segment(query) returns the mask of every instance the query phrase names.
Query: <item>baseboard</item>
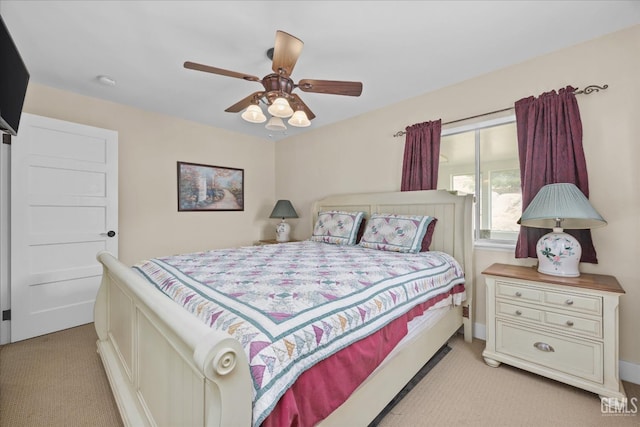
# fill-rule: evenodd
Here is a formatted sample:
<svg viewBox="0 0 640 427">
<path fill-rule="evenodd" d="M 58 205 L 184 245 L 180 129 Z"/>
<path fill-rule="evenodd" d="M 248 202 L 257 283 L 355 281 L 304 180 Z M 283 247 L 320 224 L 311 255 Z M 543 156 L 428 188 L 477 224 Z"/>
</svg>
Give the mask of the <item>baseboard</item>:
<svg viewBox="0 0 640 427">
<path fill-rule="evenodd" d="M 636 384 L 640 384 L 640 364 L 637 364 L 621 360 L 619 362 L 619 375 L 622 380 Z"/>
<path fill-rule="evenodd" d="M 8 320 L 4 321 L 0 321 L 0 345 L 8 344 L 10 341 L 10 322 L 11 321 Z"/>
<path fill-rule="evenodd" d="M 473 330 L 473 337 L 476 338 L 487 341 L 486 340 L 486 327 L 484 324 L 474 323 Z"/>
<path fill-rule="evenodd" d="M 621 380 L 629 382 L 636 384 L 640 384 L 640 364 L 637 364 L 621 360 L 619 362 L 619 373 Z M 483 324 L 475 323 L 473 329 L 473 337 L 479 339 L 486 341 L 486 326 Z"/>
</svg>

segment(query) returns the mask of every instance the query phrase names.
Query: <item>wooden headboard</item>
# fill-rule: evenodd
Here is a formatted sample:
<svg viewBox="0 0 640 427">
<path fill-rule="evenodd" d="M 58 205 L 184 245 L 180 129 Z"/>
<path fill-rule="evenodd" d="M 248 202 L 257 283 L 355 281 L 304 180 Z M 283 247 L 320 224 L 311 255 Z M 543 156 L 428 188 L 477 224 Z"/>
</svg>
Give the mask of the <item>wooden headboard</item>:
<svg viewBox="0 0 640 427">
<path fill-rule="evenodd" d="M 457 195 L 444 190 L 368 193 L 335 195 L 316 201 L 312 206 L 312 230 L 317 218 L 318 212 L 328 210 L 363 211 L 367 219 L 374 213 L 406 214 L 413 215 L 428 215 L 438 219 L 431 245 L 431 250 L 436 250 L 448 253 L 455 257 L 465 270 L 471 258 L 472 240 L 472 228 L 471 224 L 473 195 Z"/>
</svg>

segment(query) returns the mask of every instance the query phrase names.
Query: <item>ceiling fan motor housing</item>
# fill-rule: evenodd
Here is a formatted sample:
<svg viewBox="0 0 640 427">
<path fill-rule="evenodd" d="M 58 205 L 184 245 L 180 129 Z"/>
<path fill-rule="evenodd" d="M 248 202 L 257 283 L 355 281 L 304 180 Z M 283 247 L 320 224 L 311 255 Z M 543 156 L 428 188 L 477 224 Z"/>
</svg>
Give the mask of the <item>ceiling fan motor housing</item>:
<svg viewBox="0 0 640 427">
<path fill-rule="evenodd" d="M 290 95 L 295 86 L 293 80 L 287 77 L 282 76 L 275 73 L 273 73 L 266 76 L 261 80 L 266 92 L 266 96 L 271 103 L 276 97 L 285 95 L 285 97 L 290 98 L 286 95 Z"/>
</svg>

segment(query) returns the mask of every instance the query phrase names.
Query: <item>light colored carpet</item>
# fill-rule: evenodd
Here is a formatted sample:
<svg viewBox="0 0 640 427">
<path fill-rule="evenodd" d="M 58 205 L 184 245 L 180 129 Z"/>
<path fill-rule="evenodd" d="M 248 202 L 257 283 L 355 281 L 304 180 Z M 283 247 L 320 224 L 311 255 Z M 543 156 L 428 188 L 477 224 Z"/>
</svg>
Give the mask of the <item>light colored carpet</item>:
<svg viewBox="0 0 640 427">
<path fill-rule="evenodd" d="M 471 345 L 466 344 L 461 336 L 457 336 L 448 342 L 452 350 L 429 373 L 380 423 L 378 427 L 435 426 L 512 427 L 519 426 L 597 427 L 610 426 L 640 426 L 640 414 L 632 416 L 602 415 L 599 397 L 595 394 L 536 375 L 504 364 L 497 368 L 492 368 L 485 364 L 481 354 L 485 345 L 484 341 L 475 339 Z M 640 386 L 624 382 L 628 398 L 640 396 Z"/>
<path fill-rule="evenodd" d="M 452 349 L 391 411 L 380 423 L 379 427 L 461 426 L 561 426 L 565 427 L 640 426 L 640 415 L 602 415 L 600 408 L 600 401 L 597 395 L 504 365 L 498 368 L 490 368 L 482 360 L 483 341 L 477 339 L 469 346 L 458 336 L 449 342 Z M 0 347 L 0 427 L 75 426 L 116 427 L 122 425 L 107 379 L 96 351 L 96 333 L 90 324 L 48 335 Z M 628 397 L 640 398 L 640 386 L 625 382 Z"/>
<path fill-rule="evenodd" d="M 122 424 L 107 378 L 96 350 L 97 337 L 93 324 L 90 324 L 7 345 L 0 347 L 0 427 L 34 427 L 45 426 L 84 427 L 95 426 L 116 427 Z"/>
</svg>

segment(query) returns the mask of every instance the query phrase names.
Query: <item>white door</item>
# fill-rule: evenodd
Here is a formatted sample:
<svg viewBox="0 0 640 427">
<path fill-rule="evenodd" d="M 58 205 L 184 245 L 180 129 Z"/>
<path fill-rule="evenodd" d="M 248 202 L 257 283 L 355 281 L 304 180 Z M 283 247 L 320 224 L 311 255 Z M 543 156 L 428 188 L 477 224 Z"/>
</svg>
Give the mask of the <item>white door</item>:
<svg viewBox="0 0 640 427">
<path fill-rule="evenodd" d="M 11 143 L 11 338 L 12 342 L 92 322 L 94 302 L 100 282 L 102 270 L 95 257 L 99 251 L 106 250 L 117 256 L 118 197 L 117 190 L 117 132 L 23 113 L 18 134 Z"/>
</svg>

